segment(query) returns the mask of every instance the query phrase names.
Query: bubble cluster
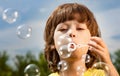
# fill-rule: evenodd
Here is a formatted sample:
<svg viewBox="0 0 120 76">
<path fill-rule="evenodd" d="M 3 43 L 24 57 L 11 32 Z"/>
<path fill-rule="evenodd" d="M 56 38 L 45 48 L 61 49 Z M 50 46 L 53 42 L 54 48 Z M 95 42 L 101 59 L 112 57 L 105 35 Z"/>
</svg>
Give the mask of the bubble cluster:
<svg viewBox="0 0 120 76">
<path fill-rule="evenodd" d="M 17 28 L 17 36 L 21 39 L 25 39 L 30 37 L 32 33 L 32 29 L 29 25 L 23 24 L 21 26 L 20 24 Z"/>
<path fill-rule="evenodd" d="M 87 46 L 89 45 L 81 44 L 75 44 L 72 39 L 72 38 L 66 35 L 67 36 L 63 35 L 59 37 L 57 42 L 58 48 L 59 46 L 58 52 L 60 57 L 63 58 L 69 58 L 74 51 L 78 48 L 82 48 Z M 67 62 L 62 60 L 62 62 L 61 60 L 58 64 L 58 70 L 60 70 L 62 72 L 63 76 L 65 76 L 64 73 L 64 71 L 68 69 L 69 66 Z M 77 76 L 83 76 L 85 71 L 85 68 L 81 67 L 83 66 L 79 66 L 76 68 L 76 72 Z M 90 61 L 90 56 L 87 54 L 86 54 L 82 56 L 82 60 L 86 61 L 85 62 L 85 63 L 89 63 Z"/>
<path fill-rule="evenodd" d="M 63 35 L 58 38 L 58 43 L 57 41 L 58 47 L 59 47 L 58 52 L 61 58 L 69 58 L 71 55 L 76 49 L 77 48 L 82 48 L 87 46 L 88 48 L 88 45 L 86 44 L 76 44 L 72 41 L 71 37 Z M 106 76 L 110 75 L 109 74 L 109 68 L 107 64 L 103 62 L 101 62 L 101 57 L 100 59 L 99 55 L 96 55 L 97 60 L 98 62 L 93 65 L 91 69 L 93 69 L 94 72 L 93 71 L 92 76 L 99 76 L 100 74 L 100 73 Z M 62 60 L 62 62 L 61 60 L 58 64 L 58 70 L 60 70 L 62 72 L 63 76 L 66 76 L 64 75 L 64 71 L 66 71 L 67 70 L 69 66 L 67 62 Z M 81 66 L 79 66 L 76 68 L 76 72 L 77 76 L 84 76 L 86 70 L 87 69 Z M 86 64 L 91 62 L 91 56 L 88 54 L 83 54 L 82 57 L 82 62 Z M 94 69 L 97 69 L 97 71 L 95 70 Z"/>
<path fill-rule="evenodd" d="M 3 11 L 3 12 L 2 16 L 3 20 L 9 23 L 10 24 L 16 22 L 17 18 L 18 20 L 19 15 L 18 11 L 14 9 L 10 8 L 6 9 Z"/>
<path fill-rule="evenodd" d="M 34 64 L 30 64 L 26 66 L 24 70 L 24 76 L 40 76 L 40 70 L 38 66 Z"/>
</svg>

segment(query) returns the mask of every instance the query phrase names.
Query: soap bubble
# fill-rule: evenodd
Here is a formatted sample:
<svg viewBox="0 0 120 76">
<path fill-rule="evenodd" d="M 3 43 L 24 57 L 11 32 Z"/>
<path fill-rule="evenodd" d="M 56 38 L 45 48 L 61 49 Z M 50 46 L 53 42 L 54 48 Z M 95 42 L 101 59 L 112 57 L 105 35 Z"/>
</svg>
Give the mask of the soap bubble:
<svg viewBox="0 0 120 76">
<path fill-rule="evenodd" d="M 90 55 L 88 54 L 86 54 L 86 56 L 85 63 L 89 63 L 91 59 Z"/>
<path fill-rule="evenodd" d="M 68 45 L 63 45 L 59 48 L 58 52 L 60 56 L 60 57 L 65 58 L 67 58 L 71 56 L 72 52 L 69 52 L 68 49 Z"/>
<path fill-rule="evenodd" d="M 72 40 L 69 36 L 65 35 L 63 35 L 59 37 L 57 43 L 59 46 L 62 45 L 68 44 L 68 43 L 72 42 Z"/>
<path fill-rule="evenodd" d="M 17 36 L 22 39 L 25 39 L 30 37 L 32 32 L 32 28 L 29 26 L 25 24 L 18 26 L 17 29 Z"/>
<path fill-rule="evenodd" d="M 60 35 L 57 42 L 58 46 L 58 51 L 59 55 L 63 58 L 66 58 L 70 57 L 72 52 L 76 49 L 76 47 L 75 43 L 73 43 L 71 38 L 69 37 L 71 36 L 66 35 L 62 35 L 61 37 Z"/>
<path fill-rule="evenodd" d="M 72 52 L 75 51 L 76 47 L 75 43 L 68 43 L 68 44 L 60 46 L 59 50 L 58 51 L 59 55 L 63 58 L 67 58 L 71 56 Z"/>
<path fill-rule="evenodd" d="M 40 70 L 38 66 L 34 64 L 29 64 L 29 66 L 28 64 L 24 70 L 24 75 L 27 76 L 40 76 Z"/>
<path fill-rule="evenodd" d="M 17 19 L 19 15 L 18 11 L 14 9 L 10 8 L 6 9 L 3 11 L 2 17 L 3 19 L 4 20 L 10 24 L 16 22 Z"/>
<path fill-rule="evenodd" d="M 95 63 L 92 67 L 92 69 L 97 69 L 98 71 L 93 72 L 93 76 L 100 76 L 98 75 L 102 76 L 100 75 L 104 76 L 102 75 L 109 76 L 109 65 L 103 62 L 99 62 Z"/>
<path fill-rule="evenodd" d="M 91 60 L 91 58 L 89 54 L 86 54 L 82 55 L 82 61 L 86 63 L 89 63 Z"/>
<path fill-rule="evenodd" d="M 62 71 L 62 72 L 68 69 L 68 63 L 66 61 L 62 60 L 58 63 L 58 64 L 57 66 L 58 70 Z"/>
</svg>

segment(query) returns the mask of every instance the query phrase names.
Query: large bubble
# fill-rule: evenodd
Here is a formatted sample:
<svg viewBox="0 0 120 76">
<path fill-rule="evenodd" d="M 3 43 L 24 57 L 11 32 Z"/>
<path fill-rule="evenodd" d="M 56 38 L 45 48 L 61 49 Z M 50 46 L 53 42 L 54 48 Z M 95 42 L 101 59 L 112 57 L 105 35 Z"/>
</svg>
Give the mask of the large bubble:
<svg viewBox="0 0 120 76">
<path fill-rule="evenodd" d="M 72 52 L 76 49 L 76 45 L 73 43 L 68 43 L 68 44 L 60 46 L 59 50 L 58 51 L 59 55 L 63 58 L 67 58 L 71 56 Z"/>
<path fill-rule="evenodd" d="M 21 39 L 25 39 L 30 37 L 32 33 L 32 29 L 29 25 L 23 24 L 21 26 L 20 24 L 17 28 L 17 36 Z"/>
<path fill-rule="evenodd" d="M 60 36 L 59 37 L 57 43 L 58 47 L 58 51 L 59 55 L 63 58 L 67 58 L 71 56 L 72 51 L 76 50 L 75 49 L 75 45 L 76 44 L 72 43 L 72 38 L 71 40 L 70 36 L 66 35 L 62 35 Z"/>
<path fill-rule="evenodd" d="M 73 41 L 72 40 L 68 35 L 62 35 L 60 36 L 59 37 L 57 43 L 59 46 L 67 44 Z"/>
<path fill-rule="evenodd" d="M 93 70 L 96 69 L 98 70 L 93 72 L 93 76 L 109 76 L 109 65 L 103 62 L 99 62 L 95 63 L 92 67 Z"/>
<path fill-rule="evenodd" d="M 10 8 L 7 9 L 6 8 L 3 12 L 2 16 L 3 20 L 9 23 L 10 24 L 16 22 L 16 20 L 17 20 L 19 16 L 19 12 L 17 10 Z"/>
<path fill-rule="evenodd" d="M 24 76 L 40 76 L 40 70 L 38 66 L 34 64 L 29 64 L 29 66 L 28 64 L 24 70 Z"/>
</svg>

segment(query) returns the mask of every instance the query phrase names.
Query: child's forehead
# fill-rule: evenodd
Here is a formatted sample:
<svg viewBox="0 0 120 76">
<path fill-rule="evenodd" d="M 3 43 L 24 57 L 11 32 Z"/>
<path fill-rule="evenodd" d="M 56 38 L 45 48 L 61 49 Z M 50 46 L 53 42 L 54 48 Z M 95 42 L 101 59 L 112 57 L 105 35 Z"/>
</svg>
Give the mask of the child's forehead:
<svg viewBox="0 0 120 76">
<path fill-rule="evenodd" d="M 72 20 L 76 20 L 78 22 L 82 23 L 87 21 L 88 20 L 87 16 L 78 12 L 74 12 L 72 13 L 68 14 L 70 13 L 66 14 L 68 13 L 64 13 L 58 16 L 58 18 L 60 21 L 60 23 L 66 22 Z"/>
<path fill-rule="evenodd" d="M 68 20 L 70 21 L 66 21 L 58 24 L 57 27 L 67 27 L 72 25 L 77 26 L 81 27 L 80 26 L 82 27 L 86 25 L 86 23 L 81 23 L 76 20 Z"/>
</svg>

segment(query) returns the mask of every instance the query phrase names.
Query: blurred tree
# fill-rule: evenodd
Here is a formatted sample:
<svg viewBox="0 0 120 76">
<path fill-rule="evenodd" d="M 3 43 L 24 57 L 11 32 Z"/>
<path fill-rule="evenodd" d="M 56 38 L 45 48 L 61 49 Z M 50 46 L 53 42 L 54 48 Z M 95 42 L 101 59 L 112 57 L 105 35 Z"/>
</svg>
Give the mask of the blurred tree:
<svg viewBox="0 0 120 76">
<path fill-rule="evenodd" d="M 13 67 L 12 67 L 7 63 L 9 59 L 9 55 L 5 52 L 7 51 L 2 51 L 4 52 L 0 52 L 0 76 L 24 76 L 24 70 L 27 65 L 32 64 L 36 64 L 40 69 L 40 71 L 41 75 L 39 76 L 49 76 L 47 75 L 51 73 L 51 72 L 48 68 L 47 63 L 45 59 L 44 54 L 41 52 L 39 53 L 38 58 L 37 60 L 36 58 L 30 51 L 25 54 L 24 56 L 20 55 L 16 55 L 14 63 L 15 63 L 15 65 L 16 69 L 14 70 L 13 71 Z M 118 50 L 113 54 L 111 56 L 113 63 L 114 64 L 116 68 L 120 75 L 120 49 Z"/>
<path fill-rule="evenodd" d="M 7 51 L 2 51 L 4 52 L 0 52 L 0 76 L 11 76 L 12 75 L 12 71 L 11 67 L 7 64 L 7 62 L 9 59 L 9 57 L 7 53 L 5 52 Z"/>
<path fill-rule="evenodd" d="M 33 63 L 37 63 L 38 62 L 33 54 L 29 51 L 30 52 L 27 52 L 25 56 L 20 55 L 16 55 L 15 61 L 15 65 L 17 69 L 16 68 L 16 72 L 15 70 L 13 74 L 15 76 L 24 76 L 24 70 L 27 65 Z"/>
<path fill-rule="evenodd" d="M 113 64 L 114 64 L 116 68 L 120 75 L 120 49 L 119 49 L 113 54 L 112 58 L 113 56 Z"/>
<path fill-rule="evenodd" d="M 38 59 L 39 63 L 40 64 L 38 64 L 40 68 L 41 76 L 47 76 L 51 73 L 49 69 L 48 70 L 47 62 L 46 61 L 43 53 L 40 53 L 39 56 L 39 61 Z"/>
<path fill-rule="evenodd" d="M 40 70 L 40 74 L 41 72 L 40 76 L 48 76 L 48 75 L 50 72 L 47 66 L 47 63 L 44 57 L 44 55 L 41 51 L 38 58 L 38 61 L 36 58 L 30 51 L 28 52 L 27 53 L 25 56 L 16 55 L 16 56 L 15 60 L 16 58 L 15 65 L 17 68 L 17 70 L 13 72 L 13 75 L 11 76 L 15 75 L 13 76 L 24 76 L 24 70 L 26 66 L 30 64 L 34 64 L 38 66 Z"/>
</svg>

